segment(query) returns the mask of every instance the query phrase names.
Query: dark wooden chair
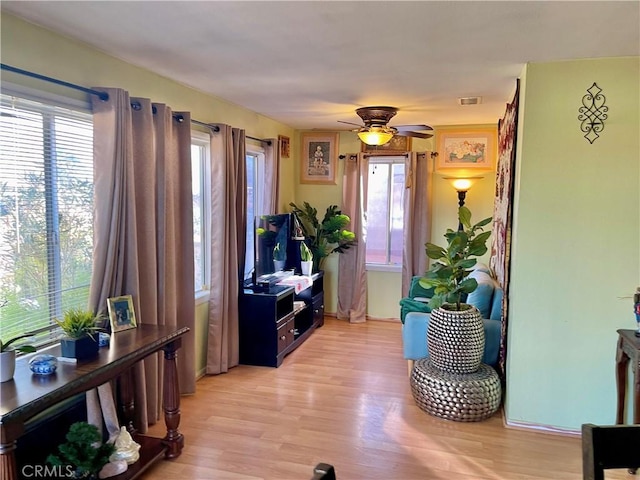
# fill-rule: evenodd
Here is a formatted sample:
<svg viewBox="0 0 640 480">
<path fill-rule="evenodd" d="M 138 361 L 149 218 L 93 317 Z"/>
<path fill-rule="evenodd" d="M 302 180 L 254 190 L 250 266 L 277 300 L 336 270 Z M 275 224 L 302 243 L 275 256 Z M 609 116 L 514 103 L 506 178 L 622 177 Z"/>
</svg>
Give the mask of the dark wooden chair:
<svg viewBox="0 0 640 480">
<path fill-rule="evenodd" d="M 311 480 L 336 480 L 335 470 L 333 466 L 325 463 L 320 463 L 315 466 L 313 472 L 313 476 Z"/>
<path fill-rule="evenodd" d="M 582 424 L 583 480 L 604 480 L 604 469 L 628 468 L 630 473 L 634 473 L 640 466 L 640 425 L 627 425 L 599 426 L 591 424 Z"/>
</svg>

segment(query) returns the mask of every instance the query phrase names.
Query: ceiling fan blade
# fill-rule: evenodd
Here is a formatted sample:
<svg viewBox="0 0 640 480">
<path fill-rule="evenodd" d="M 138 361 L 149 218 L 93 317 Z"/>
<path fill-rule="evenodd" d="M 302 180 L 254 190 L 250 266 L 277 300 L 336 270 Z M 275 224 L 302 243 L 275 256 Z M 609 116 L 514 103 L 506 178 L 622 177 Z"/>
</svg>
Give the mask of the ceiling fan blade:
<svg viewBox="0 0 640 480">
<path fill-rule="evenodd" d="M 403 132 L 400 132 L 399 135 L 426 139 L 433 137 L 433 134 L 423 133 L 411 131 L 407 131 Z"/>
<path fill-rule="evenodd" d="M 395 128 L 399 131 L 413 131 L 417 130 L 419 131 L 424 130 L 428 130 L 430 131 L 434 129 L 430 126 L 426 125 L 394 125 L 394 129 Z"/>
<path fill-rule="evenodd" d="M 364 125 L 354 123 L 345 121 L 342 121 L 338 120 L 337 122 L 346 124 L 353 125 L 360 127 L 360 128 L 364 128 Z"/>
</svg>

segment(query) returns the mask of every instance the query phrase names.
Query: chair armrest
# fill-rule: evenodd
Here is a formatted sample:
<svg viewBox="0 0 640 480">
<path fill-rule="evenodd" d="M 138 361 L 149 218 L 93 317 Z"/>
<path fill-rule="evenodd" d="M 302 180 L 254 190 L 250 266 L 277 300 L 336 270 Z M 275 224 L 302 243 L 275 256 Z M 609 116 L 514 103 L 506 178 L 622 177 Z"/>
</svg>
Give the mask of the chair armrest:
<svg viewBox="0 0 640 480">
<path fill-rule="evenodd" d="M 426 338 L 427 330 L 430 319 L 430 314 L 419 312 L 409 312 L 405 318 L 405 322 L 402 329 L 403 349 L 404 358 L 408 360 L 416 360 L 428 356 L 428 350 Z"/>
<path fill-rule="evenodd" d="M 485 335 L 485 348 L 482 362 L 492 366 L 496 366 L 498 362 L 501 339 L 502 326 L 500 320 L 483 319 Z"/>
</svg>

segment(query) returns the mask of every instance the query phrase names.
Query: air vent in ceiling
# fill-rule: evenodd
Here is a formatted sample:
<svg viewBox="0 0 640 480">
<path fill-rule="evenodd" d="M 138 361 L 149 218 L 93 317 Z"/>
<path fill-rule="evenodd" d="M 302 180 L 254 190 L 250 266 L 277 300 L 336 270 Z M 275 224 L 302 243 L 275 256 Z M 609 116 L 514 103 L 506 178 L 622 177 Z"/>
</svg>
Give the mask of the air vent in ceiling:
<svg viewBox="0 0 640 480">
<path fill-rule="evenodd" d="M 458 99 L 458 103 L 463 106 L 472 105 L 477 105 L 481 103 L 482 103 L 482 97 L 463 97 Z"/>
</svg>

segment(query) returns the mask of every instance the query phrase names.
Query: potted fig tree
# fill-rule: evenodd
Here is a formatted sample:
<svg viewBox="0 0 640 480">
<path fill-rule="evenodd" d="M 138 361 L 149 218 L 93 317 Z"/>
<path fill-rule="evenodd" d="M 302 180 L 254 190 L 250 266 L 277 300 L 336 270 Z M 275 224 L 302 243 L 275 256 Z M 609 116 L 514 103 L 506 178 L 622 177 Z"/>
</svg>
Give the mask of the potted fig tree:
<svg viewBox="0 0 640 480">
<path fill-rule="evenodd" d="M 62 320 L 55 319 L 57 323 L 65 334 L 61 339 L 61 353 L 63 357 L 81 359 L 90 358 L 97 355 L 99 350 L 99 346 L 98 339 L 95 337 L 100 329 L 99 323 L 100 323 L 103 315 L 96 315 L 92 311 L 75 308 L 66 311 Z"/>
<path fill-rule="evenodd" d="M 475 224 L 471 225 L 471 211 L 463 205 L 458 212 L 460 228 L 456 231 L 448 229 L 445 235 L 447 246 L 443 247 L 430 243 L 426 243 L 426 254 L 433 262 L 419 284 L 424 288 L 434 288 L 434 293 L 429 303 L 432 309 L 427 334 L 427 339 L 431 361 L 437 368 L 458 373 L 469 373 L 475 371 L 480 364 L 484 348 L 484 330 L 482 318 L 477 308 L 469 304 L 463 303 L 463 299 L 477 288 L 477 281 L 469 276 L 477 262 L 477 257 L 484 255 L 487 251 L 487 241 L 492 232 L 482 230 L 493 219 L 489 217 Z"/>
</svg>

